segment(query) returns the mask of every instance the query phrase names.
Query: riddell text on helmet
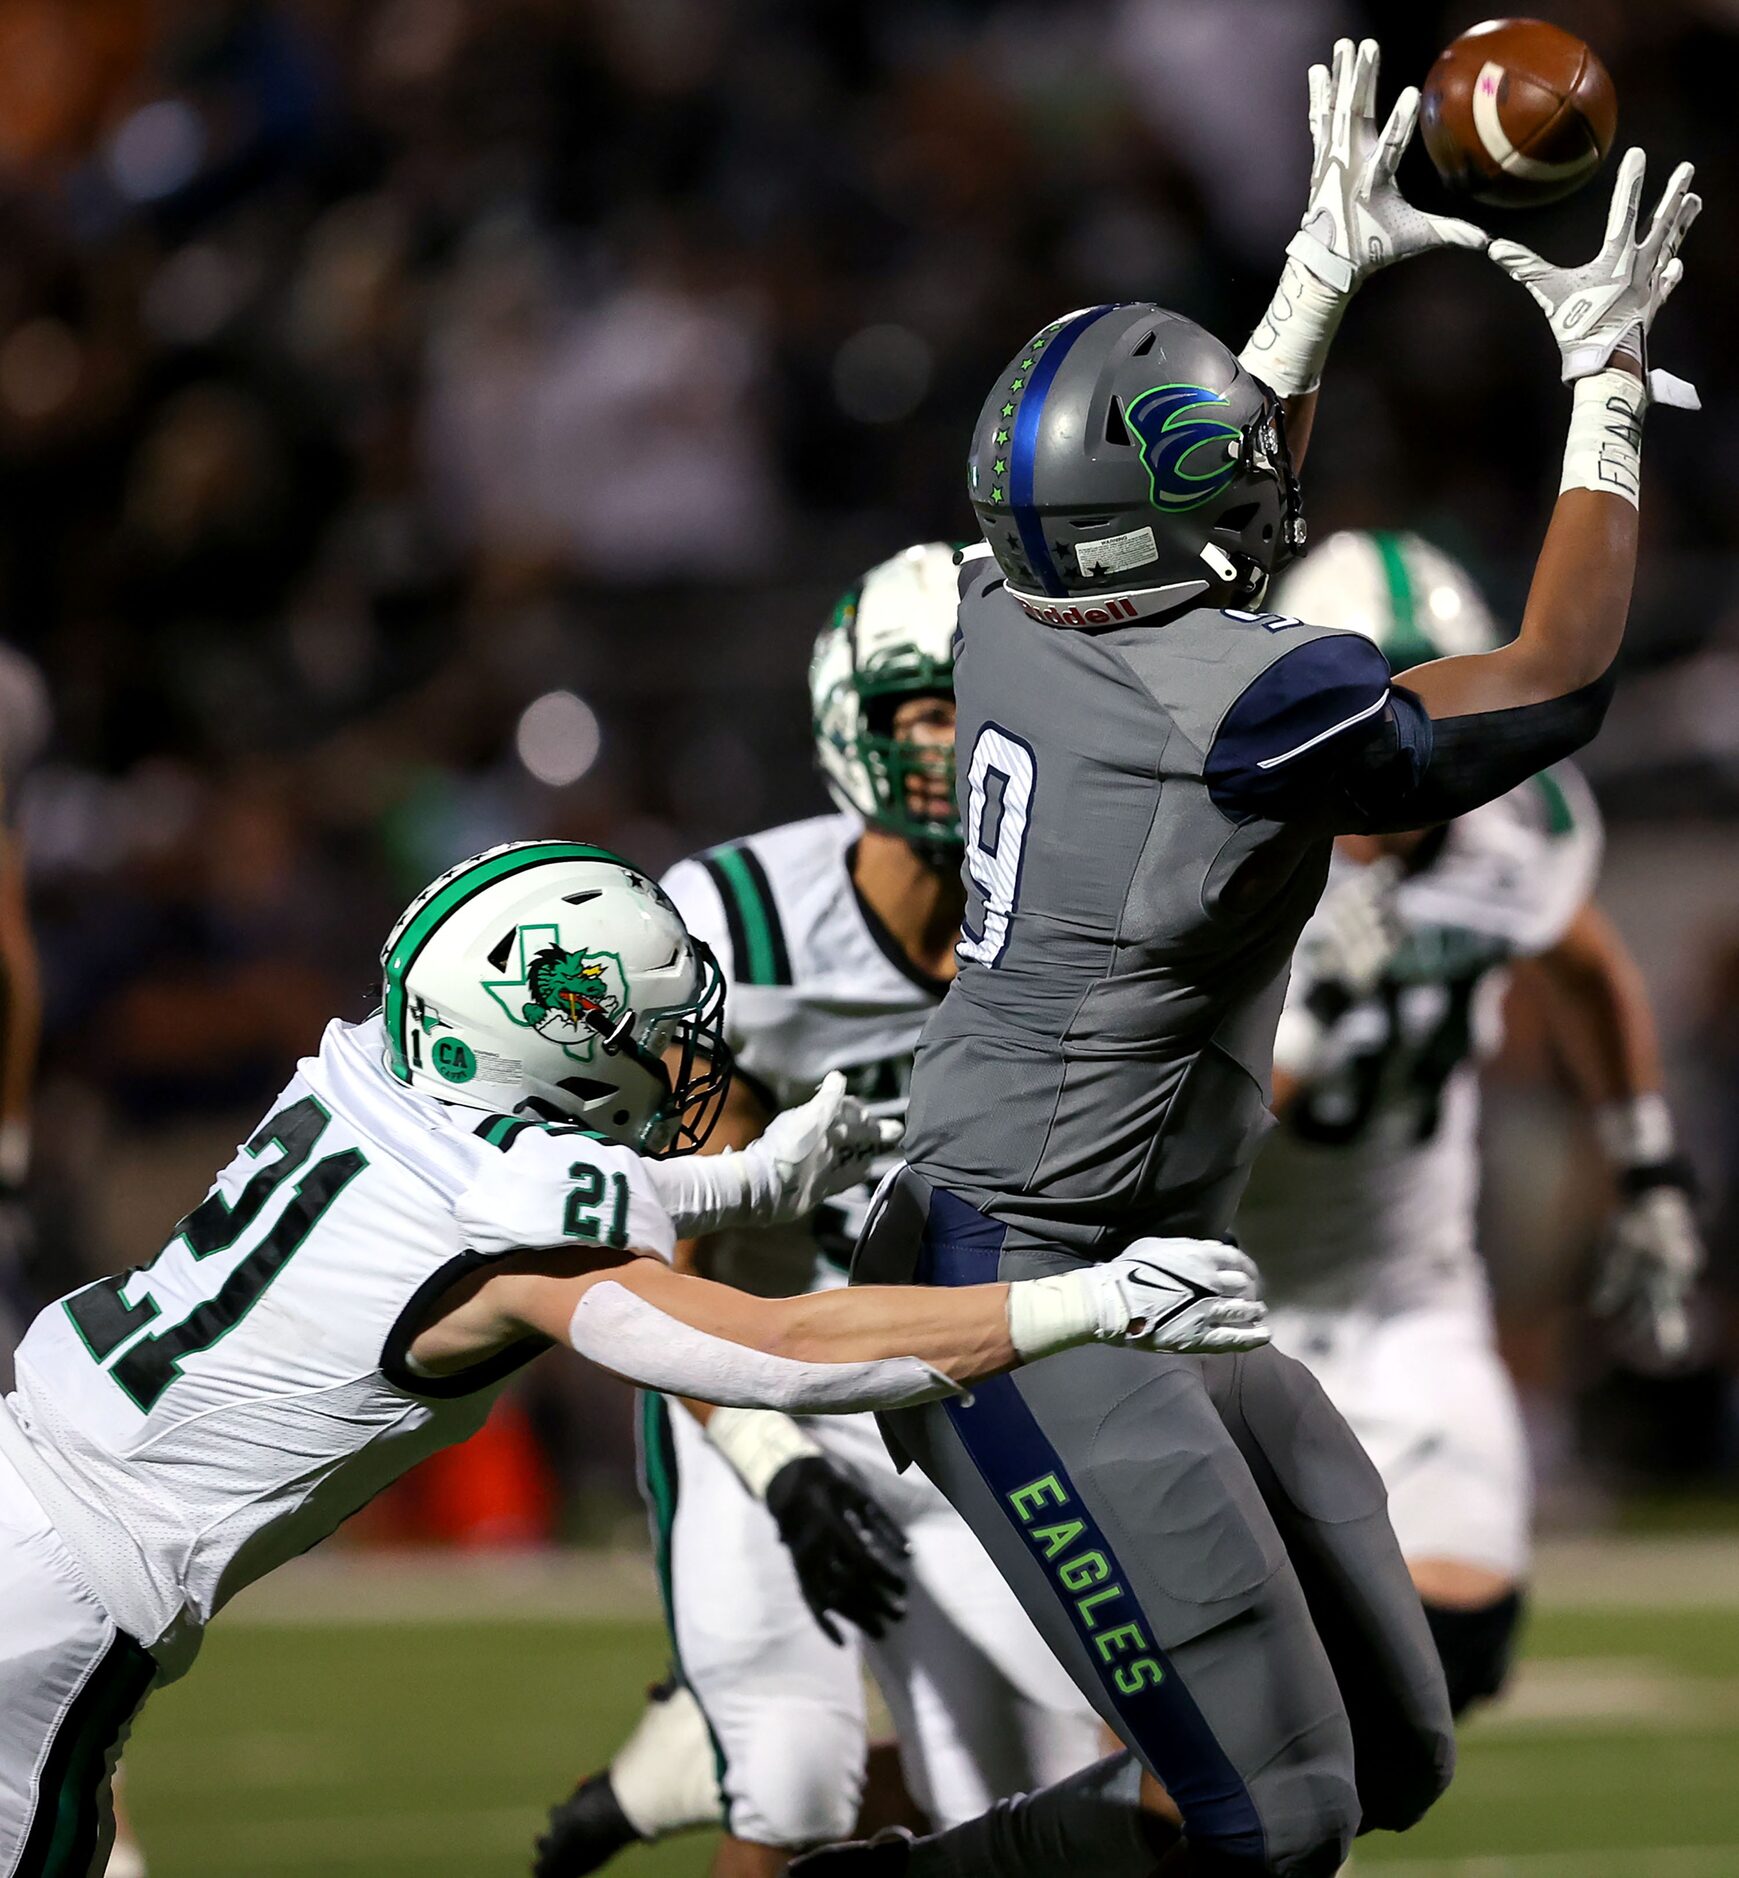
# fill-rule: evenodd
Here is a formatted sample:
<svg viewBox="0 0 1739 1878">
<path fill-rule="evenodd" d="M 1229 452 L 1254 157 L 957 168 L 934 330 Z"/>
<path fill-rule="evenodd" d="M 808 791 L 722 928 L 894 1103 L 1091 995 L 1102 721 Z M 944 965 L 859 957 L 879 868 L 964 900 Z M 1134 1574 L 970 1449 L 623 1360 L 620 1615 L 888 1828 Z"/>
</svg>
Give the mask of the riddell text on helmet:
<svg viewBox="0 0 1739 1878">
<path fill-rule="evenodd" d="M 1138 610 L 1130 600 L 1118 598 L 1107 599 L 1104 605 L 1091 607 L 1044 605 L 1011 591 L 1012 596 L 1030 617 L 1042 623 L 1066 626 L 1091 626 L 1134 620 L 1140 617 Z"/>
</svg>

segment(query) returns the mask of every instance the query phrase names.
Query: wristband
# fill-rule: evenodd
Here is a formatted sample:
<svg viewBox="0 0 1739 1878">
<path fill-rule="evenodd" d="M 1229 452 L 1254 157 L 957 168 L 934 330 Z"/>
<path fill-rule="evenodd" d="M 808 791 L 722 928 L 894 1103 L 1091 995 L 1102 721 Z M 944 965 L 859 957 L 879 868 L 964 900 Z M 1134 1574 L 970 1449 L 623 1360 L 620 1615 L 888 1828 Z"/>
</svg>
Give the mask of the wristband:
<svg viewBox="0 0 1739 1878">
<path fill-rule="evenodd" d="M 1670 1160 L 1676 1152 L 1675 1131 L 1670 1109 L 1663 1094 L 1657 1091 L 1648 1091 L 1602 1105 L 1593 1116 L 1598 1142 L 1609 1165 L 1620 1170 Z"/>
<path fill-rule="evenodd" d="M 1328 351 L 1351 297 L 1320 280 L 1295 252 L 1301 236 L 1295 242 L 1268 307 L 1239 356 L 1239 364 L 1283 399 L 1313 391 L 1319 385 Z"/>
<path fill-rule="evenodd" d="M 792 1418 L 773 1410 L 719 1406 L 704 1424 L 704 1438 L 727 1460 L 752 1495 L 763 1502 L 771 1480 L 789 1461 L 821 1455 L 822 1449 Z"/>
<path fill-rule="evenodd" d="M 1644 381 L 1625 371 L 1609 368 L 1576 380 L 1559 493 L 1578 488 L 1617 495 L 1639 508 L 1642 418 L 1650 397 Z"/>
<path fill-rule="evenodd" d="M 1078 1272 L 1011 1283 L 1008 1294 L 1007 1315 L 1011 1342 L 1023 1363 L 1098 1340 L 1102 1334 L 1097 1296 L 1084 1281 L 1088 1274 Z"/>
<path fill-rule="evenodd" d="M 1668 1105 L 1662 1093 L 1651 1091 L 1603 1105 L 1593 1116 L 1597 1137 L 1621 1194 L 1628 1200 L 1658 1188 L 1671 1188 L 1693 1197 L 1698 1186 L 1690 1161 L 1677 1150 L 1674 1125 Z"/>
</svg>

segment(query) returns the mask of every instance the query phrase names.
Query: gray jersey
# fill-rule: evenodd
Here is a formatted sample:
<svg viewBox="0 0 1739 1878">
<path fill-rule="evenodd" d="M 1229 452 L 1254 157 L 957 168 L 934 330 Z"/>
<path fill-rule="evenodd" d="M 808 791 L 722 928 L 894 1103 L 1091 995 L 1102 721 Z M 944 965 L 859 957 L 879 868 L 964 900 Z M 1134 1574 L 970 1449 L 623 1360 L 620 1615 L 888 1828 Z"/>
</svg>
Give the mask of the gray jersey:
<svg viewBox="0 0 1739 1878">
<path fill-rule="evenodd" d="M 959 978 L 926 1030 L 916 1061 L 905 1151 L 920 1174 L 1000 1220 L 1082 1254 L 1109 1249 L 1144 1230 L 1216 1234 L 1230 1227 L 1249 1159 L 1264 1128 L 1272 1047 L 1290 953 L 1326 876 L 1328 841 L 1279 818 L 1290 778 L 1312 768 L 1323 747 L 1384 709 L 1389 669 L 1369 641 L 1274 615 L 1196 609 L 1166 623 L 1117 626 L 1068 607 L 1053 625 L 1031 619 L 1004 591 L 994 563 L 974 556 L 964 564 L 956 679 L 962 811 L 970 889 Z"/>
</svg>

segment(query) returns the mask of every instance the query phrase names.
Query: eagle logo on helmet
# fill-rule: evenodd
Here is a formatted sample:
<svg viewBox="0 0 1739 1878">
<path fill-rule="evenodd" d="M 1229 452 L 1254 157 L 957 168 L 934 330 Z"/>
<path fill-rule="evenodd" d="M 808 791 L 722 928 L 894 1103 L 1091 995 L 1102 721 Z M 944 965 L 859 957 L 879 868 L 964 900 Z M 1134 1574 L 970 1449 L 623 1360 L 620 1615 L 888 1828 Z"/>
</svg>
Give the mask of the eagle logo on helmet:
<svg viewBox="0 0 1739 1878">
<path fill-rule="evenodd" d="M 484 987 L 512 1020 L 563 1046 L 575 1060 L 590 1062 L 599 1041 L 599 1018 L 607 1027 L 626 1010 L 626 973 L 616 954 L 564 948 L 555 926 L 519 927 L 517 936 L 521 970 L 519 978 L 484 982 Z"/>
<path fill-rule="evenodd" d="M 1238 475 L 1243 437 L 1240 427 L 1204 413 L 1204 407 L 1228 408 L 1224 396 L 1200 385 L 1170 384 L 1150 388 L 1128 401 L 1124 411 L 1125 424 L 1139 445 L 1141 460 L 1148 473 L 1152 505 L 1165 512 L 1178 514 L 1198 508 L 1225 491 Z"/>
</svg>

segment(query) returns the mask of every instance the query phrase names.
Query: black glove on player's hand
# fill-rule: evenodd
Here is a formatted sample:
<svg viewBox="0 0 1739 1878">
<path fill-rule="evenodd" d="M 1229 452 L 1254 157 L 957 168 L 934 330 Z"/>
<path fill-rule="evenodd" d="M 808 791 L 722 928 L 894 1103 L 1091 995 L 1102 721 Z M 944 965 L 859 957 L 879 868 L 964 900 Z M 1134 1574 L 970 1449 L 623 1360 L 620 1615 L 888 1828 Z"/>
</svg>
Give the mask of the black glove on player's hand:
<svg viewBox="0 0 1739 1878">
<path fill-rule="evenodd" d="M 827 1458 L 813 1454 L 789 1461 L 768 1484 L 764 1500 L 792 1557 L 803 1596 L 821 1629 L 836 1645 L 843 1641 L 831 1615 L 842 1617 L 876 1639 L 905 1614 L 907 1547 L 901 1532 L 878 1503 Z"/>
</svg>

